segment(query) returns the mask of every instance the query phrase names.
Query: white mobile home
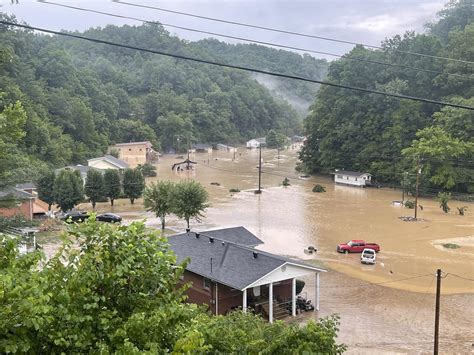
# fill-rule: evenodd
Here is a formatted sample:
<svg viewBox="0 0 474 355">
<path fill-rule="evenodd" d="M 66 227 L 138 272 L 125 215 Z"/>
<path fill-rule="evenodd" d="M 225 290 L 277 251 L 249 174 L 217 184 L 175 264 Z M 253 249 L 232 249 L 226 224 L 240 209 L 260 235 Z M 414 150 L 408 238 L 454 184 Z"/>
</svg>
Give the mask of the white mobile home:
<svg viewBox="0 0 474 355">
<path fill-rule="evenodd" d="M 365 187 L 371 184 L 371 174 L 367 173 L 340 170 L 336 170 L 334 174 L 335 176 L 335 183 L 356 186 L 361 187 Z"/>
</svg>

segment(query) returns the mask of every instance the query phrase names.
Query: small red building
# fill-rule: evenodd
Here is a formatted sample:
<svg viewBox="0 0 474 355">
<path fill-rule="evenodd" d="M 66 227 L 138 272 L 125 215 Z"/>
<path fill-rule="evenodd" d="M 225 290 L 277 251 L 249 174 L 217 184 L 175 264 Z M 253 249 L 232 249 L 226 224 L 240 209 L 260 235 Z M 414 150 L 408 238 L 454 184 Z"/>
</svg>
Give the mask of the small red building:
<svg viewBox="0 0 474 355">
<path fill-rule="evenodd" d="M 250 308 L 267 318 L 271 323 L 273 319 L 289 315 L 296 315 L 296 278 L 312 273 L 316 276 L 316 309 L 319 310 L 319 273 L 327 270 L 307 265 L 295 260 L 262 251 L 254 248 L 264 243 L 243 227 L 237 227 L 203 232 L 189 232 L 169 237 L 168 241 L 179 262 L 190 259 L 182 279 L 184 283 L 191 282 L 192 286 L 187 291 L 188 300 L 193 303 L 208 305 L 210 310 L 215 314 L 225 314 L 234 309 L 240 308 L 245 311 Z"/>
<path fill-rule="evenodd" d="M 0 215 L 7 217 L 12 217 L 16 215 L 21 215 L 27 219 L 32 220 L 33 218 L 33 211 L 35 196 L 27 192 L 17 188 L 10 188 L 0 191 L 0 199 L 8 203 L 8 207 L 0 207 Z"/>
</svg>

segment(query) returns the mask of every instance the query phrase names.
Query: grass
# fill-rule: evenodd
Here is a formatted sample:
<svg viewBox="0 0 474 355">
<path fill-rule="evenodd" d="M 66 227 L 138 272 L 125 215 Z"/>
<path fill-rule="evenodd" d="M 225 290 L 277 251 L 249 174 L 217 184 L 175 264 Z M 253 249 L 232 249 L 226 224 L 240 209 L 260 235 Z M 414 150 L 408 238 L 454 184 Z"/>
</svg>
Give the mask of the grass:
<svg viewBox="0 0 474 355">
<path fill-rule="evenodd" d="M 452 249 L 457 249 L 461 247 L 457 244 L 453 243 L 445 243 L 441 245 L 445 248 Z"/>
</svg>

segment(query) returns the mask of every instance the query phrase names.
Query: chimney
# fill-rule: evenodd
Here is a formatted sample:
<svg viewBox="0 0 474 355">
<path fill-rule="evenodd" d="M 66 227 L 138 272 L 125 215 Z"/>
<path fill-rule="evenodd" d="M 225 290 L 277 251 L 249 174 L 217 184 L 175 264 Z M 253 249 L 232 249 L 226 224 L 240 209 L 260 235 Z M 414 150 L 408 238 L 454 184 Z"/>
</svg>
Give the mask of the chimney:
<svg viewBox="0 0 474 355">
<path fill-rule="evenodd" d="M 200 236 L 200 234 L 199 233 L 195 233 L 195 237 L 197 240 Z"/>
<path fill-rule="evenodd" d="M 190 232 L 190 228 L 186 228 L 186 233 L 189 233 Z"/>
<path fill-rule="evenodd" d="M 258 256 L 258 252 L 254 251 L 253 253 L 253 257 L 255 260 Z"/>
</svg>

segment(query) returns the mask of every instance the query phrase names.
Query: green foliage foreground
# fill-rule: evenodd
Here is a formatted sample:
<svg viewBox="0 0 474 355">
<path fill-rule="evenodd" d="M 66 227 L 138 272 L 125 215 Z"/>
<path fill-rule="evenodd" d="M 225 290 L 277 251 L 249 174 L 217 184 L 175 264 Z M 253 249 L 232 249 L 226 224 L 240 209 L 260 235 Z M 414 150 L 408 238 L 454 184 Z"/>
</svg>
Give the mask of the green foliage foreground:
<svg viewBox="0 0 474 355">
<path fill-rule="evenodd" d="M 134 223 L 128 226 L 115 226 L 97 223 L 93 218 L 80 225 L 72 226 L 65 239 L 64 245 L 52 259 L 46 261 L 40 252 L 19 256 L 15 240 L 0 235 L 0 279 L 2 285 L 0 295 L 0 353 L 99 353 L 138 353 L 142 352 L 161 353 L 217 352 L 228 353 L 299 353 L 303 352 L 337 354 L 344 352 L 345 346 L 335 343 L 338 322 L 336 317 L 322 319 L 318 323 L 310 322 L 305 326 L 287 325 L 281 322 L 269 324 L 251 313 L 236 312 L 226 316 L 211 316 L 198 306 L 184 303 L 183 289 L 177 285 L 185 266 L 177 263 L 165 240 L 153 232 L 147 231 L 142 223 Z"/>
</svg>

